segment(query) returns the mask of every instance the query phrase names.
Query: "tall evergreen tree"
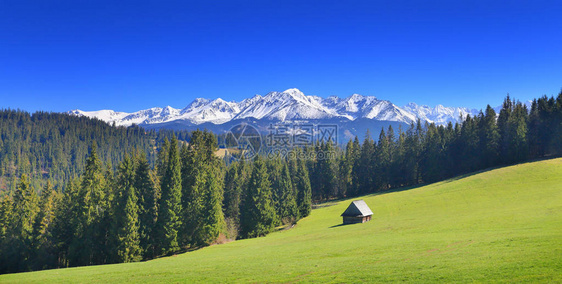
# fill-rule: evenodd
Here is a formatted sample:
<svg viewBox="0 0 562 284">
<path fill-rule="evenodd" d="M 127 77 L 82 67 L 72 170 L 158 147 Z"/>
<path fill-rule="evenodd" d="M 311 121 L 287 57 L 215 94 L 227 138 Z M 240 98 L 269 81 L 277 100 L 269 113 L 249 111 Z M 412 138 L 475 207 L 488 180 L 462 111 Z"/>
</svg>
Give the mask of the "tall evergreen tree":
<svg viewBox="0 0 562 284">
<path fill-rule="evenodd" d="M 312 197 L 310 181 L 308 170 L 305 159 L 300 159 L 296 160 L 298 161 L 296 175 L 294 176 L 293 183 L 297 193 L 296 198 L 297 205 L 299 212 L 299 217 L 302 218 L 307 216 L 310 214 L 312 205 Z M 297 148 L 297 152 L 301 150 Z"/>
<path fill-rule="evenodd" d="M 375 158 L 373 162 L 375 163 L 374 168 L 378 174 L 374 177 L 374 187 L 376 190 L 387 189 L 390 183 L 389 178 L 389 170 L 391 159 L 391 149 L 390 142 L 387 137 L 383 128 L 381 130 L 379 137 L 379 141 L 376 147 Z"/>
<path fill-rule="evenodd" d="M 4 242 L 7 234 L 8 228 L 10 228 L 10 222 L 12 218 L 12 207 L 13 201 L 11 195 L 8 194 L 1 197 L 0 198 L 0 244 L 1 246 Z"/>
<path fill-rule="evenodd" d="M 163 178 L 165 176 L 168 165 L 169 158 L 170 144 L 170 143 L 167 137 L 166 137 L 161 145 L 161 146 L 158 152 L 157 159 L 157 163 L 156 167 L 157 175 L 159 178 Z"/>
<path fill-rule="evenodd" d="M 138 209 L 138 200 L 135 188 L 135 162 L 130 157 L 125 156 L 118 169 L 116 184 L 117 191 L 115 195 L 113 210 L 112 227 L 113 251 L 112 251 L 114 263 L 139 261 L 141 257 L 140 244 Z"/>
<path fill-rule="evenodd" d="M 52 186 L 50 182 L 48 182 L 43 189 L 41 193 L 40 209 L 35 222 L 34 235 L 34 249 L 36 250 L 35 259 L 33 262 L 33 269 L 36 270 L 48 268 L 53 268 L 57 265 L 56 260 L 57 258 L 55 245 L 52 233 L 53 229 L 53 221 L 55 217 L 56 203 L 57 193 Z"/>
<path fill-rule="evenodd" d="M 33 235 L 34 223 L 39 210 L 38 197 L 35 191 L 31 186 L 27 175 L 22 175 L 13 194 L 13 203 L 10 224 L 6 234 L 7 239 L 2 251 L 2 254 L 6 261 L 3 267 L 4 272 L 27 271 L 31 269 L 31 258 L 34 254 L 33 245 Z"/>
<path fill-rule="evenodd" d="M 57 257 L 58 267 L 68 267 L 70 264 L 69 255 L 69 251 L 72 241 L 76 235 L 79 213 L 78 195 L 80 190 L 79 181 L 76 179 L 69 181 L 68 183 L 61 199 L 60 197 L 57 207 L 56 205 L 55 217 L 53 221 L 53 237 L 58 255 Z"/>
<path fill-rule="evenodd" d="M 354 188 L 353 192 L 358 195 L 366 194 L 372 191 L 373 185 L 373 178 L 375 173 L 373 168 L 374 164 L 373 160 L 375 151 L 375 147 L 374 142 L 370 136 L 370 132 L 367 130 L 364 141 L 361 147 L 359 158 L 355 162 L 353 169 L 352 181 L 353 181 Z"/>
<path fill-rule="evenodd" d="M 241 179 L 239 176 L 240 160 L 231 164 L 227 171 L 225 175 L 224 188 L 224 199 L 223 210 L 226 218 L 233 220 L 237 223 L 239 216 L 239 211 L 241 192 L 242 189 L 239 184 Z"/>
<path fill-rule="evenodd" d="M 432 182 L 438 180 L 442 177 L 441 162 L 444 157 L 443 152 L 444 145 L 442 137 L 439 132 L 439 128 L 434 124 L 430 124 L 427 129 L 426 134 L 424 141 L 425 145 L 424 147 L 424 151 L 421 155 L 420 166 L 421 175 L 424 182 Z"/>
<path fill-rule="evenodd" d="M 519 102 L 517 102 L 513 110 L 512 115 L 508 118 L 509 131 L 511 139 L 508 153 L 510 162 L 519 162 L 523 161 L 527 158 L 529 150 L 528 147 L 527 126 L 528 124 L 528 112 L 526 106 Z"/>
<path fill-rule="evenodd" d="M 493 108 L 488 104 L 484 116 L 479 123 L 481 123 L 480 132 L 481 156 L 483 159 L 483 167 L 490 167 L 498 163 L 498 154 L 500 139 L 500 135 L 498 127 L 496 123 L 496 113 Z"/>
<path fill-rule="evenodd" d="M 154 237 L 155 230 L 154 229 L 158 214 L 158 201 L 160 197 L 159 187 L 151 174 L 150 167 L 145 154 L 141 153 L 136 160 L 137 162 L 135 174 L 135 188 L 138 193 L 138 208 L 139 228 L 140 246 L 145 258 L 151 258 L 157 255 L 154 250 L 155 236 Z"/>
<path fill-rule="evenodd" d="M 215 165 L 207 169 L 205 173 L 205 183 L 202 192 L 202 211 L 200 215 L 200 227 L 195 234 L 193 241 L 193 245 L 208 245 L 215 241 L 225 229 L 225 224 L 224 215 L 222 210 L 223 194 L 223 182 L 219 167 L 215 163 Z"/>
<path fill-rule="evenodd" d="M 503 103 L 497 121 L 498 128 L 500 136 L 499 150 L 501 162 L 508 163 L 510 162 L 509 155 L 509 147 L 510 149 L 512 131 L 510 131 L 510 126 L 509 122 L 513 109 L 513 104 L 509 95 L 508 94 Z"/>
<path fill-rule="evenodd" d="M 109 208 L 109 197 L 107 193 L 107 186 L 101 162 L 97 154 L 97 146 L 93 142 L 90 155 L 86 161 L 85 171 L 82 176 L 80 188 L 77 198 L 77 214 L 74 226 L 76 234 L 69 248 L 69 255 L 70 265 L 85 265 L 106 263 L 107 257 L 107 235 L 108 225 L 103 223 Z"/>
<path fill-rule="evenodd" d="M 275 210 L 272 204 L 271 187 L 265 163 L 259 158 L 254 161 L 254 166 L 248 185 L 248 192 L 244 203 L 244 207 L 241 211 L 241 233 L 243 237 L 250 238 L 262 236 L 266 235 L 274 229 L 274 224 L 276 217 Z"/>
<path fill-rule="evenodd" d="M 156 225 L 158 246 L 161 254 L 168 254 L 176 252 L 180 249 L 178 241 L 178 231 L 181 227 L 182 221 L 180 218 L 182 210 L 181 199 L 181 167 L 178 150 L 178 140 L 174 136 L 170 144 L 168 160 L 165 174 L 162 180 L 161 191 L 161 198 L 159 204 L 158 220 Z"/>
<path fill-rule="evenodd" d="M 290 175 L 289 168 L 287 163 L 283 163 L 280 173 L 279 186 L 280 197 L 279 200 L 279 208 L 277 211 L 278 217 L 284 224 L 290 223 L 294 223 L 299 217 L 299 212 L 296 201 L 295 193 Z"/>
</svg>

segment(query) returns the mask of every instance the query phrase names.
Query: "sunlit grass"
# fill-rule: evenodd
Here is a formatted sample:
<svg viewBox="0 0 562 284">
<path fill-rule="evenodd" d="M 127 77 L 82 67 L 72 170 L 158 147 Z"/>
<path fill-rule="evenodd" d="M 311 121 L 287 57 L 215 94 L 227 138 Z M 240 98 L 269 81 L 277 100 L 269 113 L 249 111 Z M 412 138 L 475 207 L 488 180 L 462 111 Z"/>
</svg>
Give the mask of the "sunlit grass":
<svg viewBox="0 0 562 284">
<path fill-rule="evenodd" d="M 562 158 L 498 169 L 408 190 L 362 197 L 374 212 L 373 221 L 363 224 L 338 226 L 342 221 L 340 216 L 351 200 L 335 202 L 333 206 L 313 210 L 311 216 L 302 220 L 291 230 L 280 231 L 263 238 L 238 241 L 222 245 L 208 247 L 197 251 L 142 263 L 110 265 L 54 270 L 0 276 L 0 282 L 96 282 L 111 283 L 131 281 L 138 282 L 292 282 L 300 281 L 315 282 L 344 282 L 349 283 L 395 281 L 430 282 L 558 282 L 562 281 Z"/>
</svg>

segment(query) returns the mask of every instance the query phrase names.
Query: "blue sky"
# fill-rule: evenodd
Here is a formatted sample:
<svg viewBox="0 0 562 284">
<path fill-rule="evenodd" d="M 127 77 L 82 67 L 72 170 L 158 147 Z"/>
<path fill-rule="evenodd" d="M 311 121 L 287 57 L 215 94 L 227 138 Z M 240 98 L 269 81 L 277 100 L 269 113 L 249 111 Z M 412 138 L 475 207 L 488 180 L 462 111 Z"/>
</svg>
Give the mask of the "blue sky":
<svg viewBox="0 0 562 284">
<path fill-rule="evenodd" d="M 56 1 L 0 0 L 0 108 L 18 108 L 30 111 L 42 110 L 51 111 L 112 109 L 130 112 L 156 106 L 184 107 L 196 97 L 238 100 L 258 94 L 297 88 L 309 95 L 346 97 L 354 93 L 374 96 L 401 105 L 411 102 L 430 105 L 463 106 L 481 109 L 487 104 L 499 105 L 507 93 L 522 101 L 543 95 L 557 95 L 562 86 L 562 5 L 556 1 L 328 1 Z"/>
</svg>

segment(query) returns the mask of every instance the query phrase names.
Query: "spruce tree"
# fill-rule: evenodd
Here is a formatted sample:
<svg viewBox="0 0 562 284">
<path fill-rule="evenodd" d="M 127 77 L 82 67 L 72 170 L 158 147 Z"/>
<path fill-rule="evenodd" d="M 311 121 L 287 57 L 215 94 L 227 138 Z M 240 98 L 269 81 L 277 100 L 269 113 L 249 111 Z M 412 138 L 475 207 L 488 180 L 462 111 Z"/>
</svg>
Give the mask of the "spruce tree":
<svg viewBox="0 0 562 284">
<path fill-rule="evenodd" d="M 13 206 L 13 201 L 10 193 L 0 197 L 0 251 L 3 253 L 0 253 L 0 274 L 10 272 L 11 263 L 14 259 L 11 259 L 12 255 L 7 253 L 7 252 L 11 251 L 10 245 L 9 230 L 11 227 L 12 214 Z"/>
<path fill-rule="evenodd" d="M 520 162 L 526 160 L 528 156 L 529 151 L 528 144 L 527 128 L 528 122 L 528 112 L 526 107 L 521 102 L 517 102 L 510 117 L 508 118 L 509 131 L 511 139 L 508 153 L 510 162 Z"/>
<path fill-rule="evenodd" d="M 369 130 L 367 132 L 364 141 L 361 147 L 360 154 L 358 158 L 355 162 L 353 169 L 353 173 L 352 179 L 354 187 L 354 194 L 360 195 L 368 193 L 372 191 L 373 185 L 374 168 L 373 170 L 374 163 L 373 160 L 375 151 L 374 147 L 374 141 L 371 139 Z"/>
<path fill-rule="evenodd" d="M 295 178 L 294 185 L 296 189 L 297 193 L 296 199 L 299 212 L 299 217 L 302 218 L 307 216 L 310 214 L 312 207 L 312 197 L 310 181 L 308 170 L 304 159 L 298 159 L 297 172 Z"/>
<path fill-rule="evenodd" d="M 58 256 L 57 257 L 58 260 L 57 267 L 67 267 L 70 265 L 69 260 L 69 251 L 72 241 L 77 235 L 77 230 L 79 223 L 78 216 L 79 210 L 78 196 L 80 188 L 78 180 L 74 179 L 67 183 L 62 198 L 60 198 L 56 207 L 55 215 L 53 223 L 53 237 Z"/>
<path fill-rule="evenodd" d="M 3 245 L 7 232 L 10 227 L 10 222 L 12 218 L 12 206 L 13 202 L 12 198 L 10 194 L 3 195 L 5 196 L 0 197 L 0 245 Z"/>
<path fill-rule="evenodd" d="M 224 188 L 224 199 L 223 210 L 225 214 L 225 218 L 229 218 L 235 220 L 237 220 L 239 216 L 239 212 L 240 198 L 241 189 L 238 185 L 239 175 L 238 177 L 239 160 L 230 165 L 225 175 Z"/>
<path fill-rule="evenodd" d="M 135 174 L 134 161 L 126 155 L 118 169 L 116 184 L 117 191 L 115 195 L 113 210 L 112 227 L 113 250 L 112 252 L 114 262 L 120 263 L 123 262 L 131 262 L 140 260 L 141 253 L 140 248 L 139 222 L 138 213 L 137 194 L 134 186 L 135 182 Z"/>
<path fill-rule="evenodd" d="M 5 255 L 8 262 L 4 268 L 9 272 L 26 271 L 30 269 L 32 264 L 30 260 L 34 252 L 33 247 L 33 233 L 34 225 L 39 209 L 38 198 L 36 192 L 31 186 L 28 178 L 25 174 L 21 176 L 13 195 L 13 204 L 11 218 L 9 222 L 10 226 L 7 232 L 7 242 L 2 254 Z"/>
<path fill-rule="evenodd" d="M 275 210 L 272 204 L 271 186 L 268 175 L 266 165 L 259 157 L 254 163 L 254 167 L 248 184 L 248 192 L 244 203 L 244 207 L 241 213 L 241 233 L 243 237 L 250 238 L 264 236 L 271 232 L 274 228 L 274 224 L 276 217 Z"/>
<path fill-rule="evenodd" d="M 202 192 L 202 211 L 199 218 L 201 218 L 199 230 L 195 234 L 193 242 L 194 245 L 208 245 L 215 241 L 225 229 L 225 224 L 224 215 L 222 210 L 223 194 L 223 186 L 222 177 L 217 162 L 210 166 L 206 171 L 205 183 Z"/>
<path fill-rule="evenodd" d="M 482 126 L 481 135 L 481 151 L 483 159 L 483 163 L 484 167 L 490 167 L 496 165 L 498 162 L 498 154 L 500 139 L 500 135 L 498 127 L 496 123 L 496 113 L 493 108 L 489 105 L 487 105 L 484 116 L 481 122 Z"/>
<path fill-rule="evenodd" d="M 207 158 L 204 153 L 203 149 L 205 144 L 203 131 L 196 130 L 192 134 L 191 140 L 188 146 L 184 145 L 181 151 L 181 167 L 182 189 L 182 199 L 181 197 L 183 223 L 181 228 L 180 241 L 183 245 L 196 245 L 195 235 L 201 227 L 203 215 L 203 193 L 207 177 L 205 173 L 207 164 Z"/>
<path fill-rule="evenodd" d="M 150 167 L 145 154 L 141 153 L 136 159 L 135 184 L 134 186 L 138 194 L 139 235 L 140 241 L 140 246 L 145 258 L 150 258 L 155 256 L 154 245 L 155 240 L 154 237 L 154 228 L 158 213 L 158 201 L 160 197 L 159 187 L 151 174 Z"/>
<path fill-rule="evenodd" d="M 294 223 L 299 217 L 299 212 L 296 201 L 295 193 L 291 179 L 287 163 L 283 163 L 280 174 L 279 183 L 279 187 L 278 191 L 280 192 L 279 205 L 278 203 L 279 208 L 277 211 L 278 217 L 282 222 L 283 224 L 287 224 Z"/>
<path fill-rule="evenodd" d="M 157 240 L 159 247 L 160 254 L 170 254 L 178 251 L 180 247 L 178 241 L 178 231 L 181 227 L 182 221 L 180 218 L 182 210 L 181 199 L 181 167 L 178 150 L 178 141 L 174 136 L 170 144 L 167 166 L 162 182 L 161 189 L 161 198 L 159 202 L 159 210 L 157 224 Z"/>
<path fill-rule="evenodd" d="M 109 197 L 107 193 L 107 186 L 102 164 L 97 153 L 97 146 L 93 142 L 90 154 L 86 161 L 85 169 L 81 179 L 80 189 L 77 198 L 77 214 L 74 226 L 76 235 L 69 248 L 69 258 L 71 266 L 97 264 L 105 263 L 107 255 L 107 235 L 108 225 L 105 221 L 109 208 Z"/>
<path fill-rule="evenodd" d="M 375 170 L 377 174 L 374 178 L 374 190 L 383 190 L 388 188 L 389 184 L 389 174 L 388 169 L 390 168 L 391 158 L 391 152 L 390 143 L 383 128 L 379 135 L 379 140 L 376 146 L 376 157 L 374 161 L 375 163 Z"/>
<path fill-rule="evenodd" d="M 242 202 L 242 195 L 245 179 L 245 175 L 243 171 L 245 161 L 236 161 L 229 166 L 224 178 L 224 188 L 223 209 L 228 237 L 232 239 L 236 238 L 238 233 L 240 216 L 240 206 Z"/>
<path fill-rule="evenodd" d="M 53 230 L 53 223 L 55 216 L 57 194 L 50 182 L 47 182 L 41 193 L 40 210 L 35 222 L 34 235 L 34 241 L 35 243 L 34 248 L 36 251 L 35 258 L 33 266 L 34 270 L 56 267 L 56 260 L 55 245 L 52 232 Z"/>
<path fill-rule="evenodd" d="M 497 123 L 500 136 L 499 147 L 500 158 L 501 162 L 505 163 L 509 163 L 511 159 L 509 157 L 510 145 L 512 140 L 510 128 L 510 117 L 512 113 L 513 109 L 513 104 L 508 93 L 503 103 L 499 115 L 497 119 Z"/>
</svg>

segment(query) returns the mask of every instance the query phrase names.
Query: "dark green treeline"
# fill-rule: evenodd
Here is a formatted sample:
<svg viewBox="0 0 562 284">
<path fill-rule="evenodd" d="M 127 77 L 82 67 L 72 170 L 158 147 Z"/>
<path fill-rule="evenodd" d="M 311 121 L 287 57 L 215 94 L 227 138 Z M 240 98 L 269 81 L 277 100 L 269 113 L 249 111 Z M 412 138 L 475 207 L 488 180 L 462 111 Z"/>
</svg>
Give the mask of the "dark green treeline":
<svg viewBox="0 0 562 284">
<path fill-rule="evenodd" d="M 164 139 L 175 135 L 181 140 L 189 140 L 189 133 L 185 131 L 179 132 L 145 130 L 139 127 L 115 127 L 99 120 L 58 113 L 40 112 L 30 113 L 18 110 L 2 109 L 0 113 L 0 195 L 15 190 L 21 175 L 25 173 L 34 189 L 43 188 L 49 182 L 54 189 L 61 190 L 71 180 L 78 177 L 84 170 L 90 146 L 95 142 L 98 146 L 98 157 L 108 169 L 115 170 L 126 154 L 136 150 L 146 153 L 147 159 L 152 166 L 156 159 L 157 149 Z"/>
<path fill-rule="evenodd" d="M 4 195 L 0 200 L 0 272 L 4 273 L 64 267 L 137 261 L 167 255 L 240 237 L 254 237 L 266 235 L 279 225 L 293 223 L 310 213 L 311 201 L 311 189 L 304 161 L 279 159 L 265 160 L 258 158 L 255 162 L 239 161 L 233 163 L 227 168 L 224 161 L 215 155 L 217 148 L 216 136 L 210 132 L 194 131 L 189 143 L 178 140 L 173 134 L 170 142 L 167 138 L 161 143 L 155 167 L 151 167 L 145 152 L 137 150 L 126 154 L 113 171 L 100 160 L 99 147 L 93 142 L 80 177 L 69 181 L 64 191 L 56 191 L 49 182 L 43 189 L 33 188 L 27 175 L 21 175 L 15 190 Z"/>
<path fill-rule="evenodd" d="M 562 155 L 562 91 L 557 98 L 544 96 L 532 102 L 530 109 L 520 102 L 516 102 L 507 96 L 498 115 L 489 105 L 475 117 L 466 116 L 461 124 L 438 126 L 431 124 L 422 125 L 419 121 L 406 130 L 389 128 L 381 130 L 376 141 L 368 132 L 361 144 L 357 138 L 353 141 L 349 141 L 343 149 L 335 149 L 329 144 L 319 144 L 314 149 L 314 156 L 329 156 L 329 159 L 312 159 L 307 162 L 308 169 L 311 174 L 313 200 L 320 201 L 332 198 L 356 196 L 393 188 L 433 182 L 463 174 L 492 167 L 517 163 L 543 157 L 552 157 Z"/>
</svg>

